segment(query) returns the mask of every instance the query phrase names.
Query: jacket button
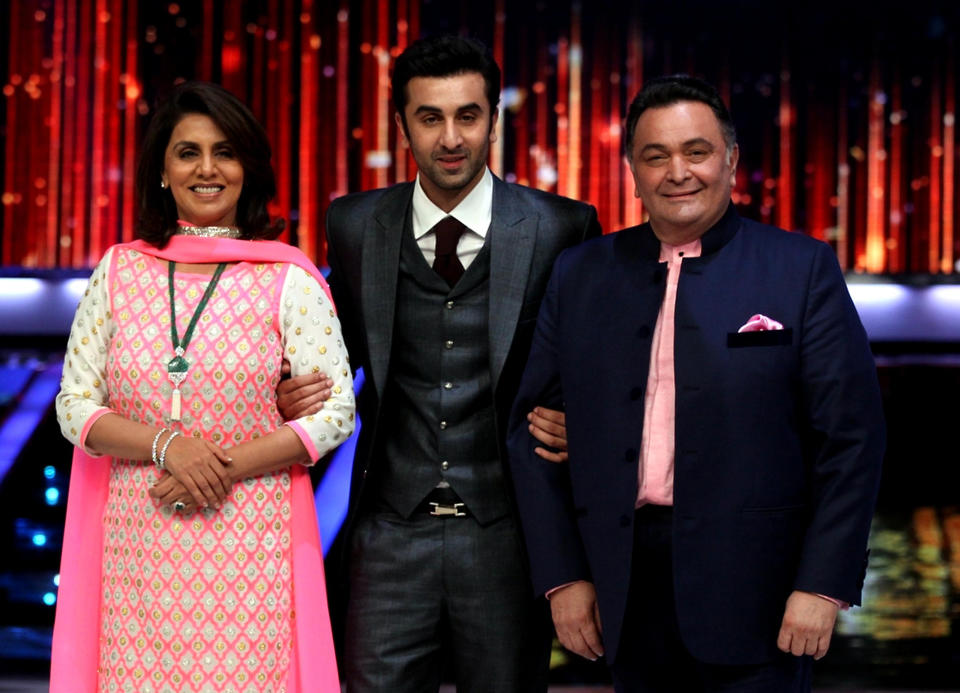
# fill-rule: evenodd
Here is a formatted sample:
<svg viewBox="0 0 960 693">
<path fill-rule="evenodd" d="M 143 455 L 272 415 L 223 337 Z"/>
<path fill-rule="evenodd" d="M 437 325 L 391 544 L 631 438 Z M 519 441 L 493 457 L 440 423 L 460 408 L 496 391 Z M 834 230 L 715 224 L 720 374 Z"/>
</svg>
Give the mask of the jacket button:
<svg viewBox="0 0 960 693">
<path fill-rule="evenodd" d="M 446 390 L 450 390 L 454 387 L 452 383 L 448 381 L 443 384 L 443 388 Z"/>
<path fill-rule="evenodd" d="M 447 421 L 443 420 L 444 421 L 440 421 L 439 426 L 441 430 L 445 430 L 446 429 L 448 425 Z"/>
<path fill-rule="evenodd" d="M 637 450 L 630 448 L 625 451 L 624 457 L 624 461 L 628 463 L 637 462 L 639 454 Z"/>
<path fill-rule="evenodd" d="M 619 523 L 620 527 L 625 528 L 627 527 L 632 523 L 629 517 L 623 514 L 620 518 Z"/>
<path fill-rule="evenodd" d="M 452 309 L 454 306 L 454 301 L 450 300 L 445 303 L 446 310 L 447 309 Z"/>
<path fill-rule="evenodd" d="M 444 460 L 441 464 L 441 470 L 446 471 L 449 469 L 449 465 L 448 461 Z"/>
<path fill-rule="evenodd" d="M 643 394 L 643 389 L 640 387 L 633 387 L 630 391 L 629 395 L 631 400 L 635 401 L 641 398 Z"/>
<path fill-rule="evenodd" d="M 446 340 L 444 344 L 445 349 L 452 349 L 454 345 L 454 341 L 452 340 Z"/>
</svg>

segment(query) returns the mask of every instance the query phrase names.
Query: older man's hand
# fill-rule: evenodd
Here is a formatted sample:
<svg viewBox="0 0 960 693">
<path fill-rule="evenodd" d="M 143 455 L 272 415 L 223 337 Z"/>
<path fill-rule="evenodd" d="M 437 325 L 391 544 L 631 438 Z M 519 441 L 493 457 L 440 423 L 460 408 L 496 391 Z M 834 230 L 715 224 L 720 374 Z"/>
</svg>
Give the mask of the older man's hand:
<svg viewBox="0 0 960 693">
<path fill-rule="evenodd" d="M 814 659 L 820 659 L 827 653 L 836 619 L 838 605 L 818 595 L 802 591 L 794 591 L 788 598 L 777 642 L 778 648 L 784 652 L 798 656 L 803 655 L 813 655 Z"/>
<path fill-rule="evenodd" d="M 544 447 L 536 447 L 534 451 L 537 455 L 546 460 L 558 463 L 566 462 L 568 458 L 565 417 L 565 412 L 542 407 L 537 407 L 527 415 L 528 429 L 535 439 L 555 450 L 551 450 Z"/>
<path fill-rule="evenodd" d="M 559 640 L 566 649 L 592 661 L 603 655 L 602 631 L 594 584 L 584 581 L 577 581 L 558 589 L 549 596 L 552 616 Z"/>
</svg>

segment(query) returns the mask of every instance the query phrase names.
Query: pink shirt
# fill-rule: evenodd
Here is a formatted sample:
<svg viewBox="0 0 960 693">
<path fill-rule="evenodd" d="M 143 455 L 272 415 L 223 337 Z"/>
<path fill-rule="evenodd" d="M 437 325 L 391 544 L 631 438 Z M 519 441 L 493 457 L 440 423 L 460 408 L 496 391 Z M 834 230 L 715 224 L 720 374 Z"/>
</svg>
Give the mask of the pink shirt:
<svg viewBox="0 0 960 693">
<path fill-rule="evenodd" d="M 653 334 L 650 362 L 644 406 L 644 420 L 638 470 L 638 493 L 636 508 L 648 503 L 660 505 L 673 505 L 673 491 L 675 440 L 675 384 L 674 361 L 675 310 L 677 290 L 683 258 L 698 257 L 701 253 L 701 243 L 699 238 L 689 243 L 677 246 L 661 243 L 660 262 L 666 262 L 668 271 L 664 296 Z"/>
</svg>

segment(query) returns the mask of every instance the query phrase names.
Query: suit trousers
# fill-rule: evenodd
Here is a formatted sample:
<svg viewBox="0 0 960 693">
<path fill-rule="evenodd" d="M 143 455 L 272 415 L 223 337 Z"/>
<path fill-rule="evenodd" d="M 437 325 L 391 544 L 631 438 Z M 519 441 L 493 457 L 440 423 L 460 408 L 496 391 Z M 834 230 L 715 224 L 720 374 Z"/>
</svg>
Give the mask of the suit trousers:
<svg viewBox="0 0 960 693">
<path fill-rule="evenodd" d="M 350 551 L 350 594 L 347 606 L 345 669 L 348 693 L 422 693 L 438 691 L 443 671 L 452 669 L 459 693 L 545 691 L 550 648 L 550 624 L 545 599 L 534 600 L 517 528 L 509 515 L 483 527 L 472 517 L 435 517 L 422 512 L 407 519 L 389 510 L 375 510 L 361 517 L 353 533 Z"/>
<path fill-rule="evenodd" d="M 809 693 L 811 686 L 811 658 L 778 653 L 773 661 L 757 665 L 733 666 L 710 664 L 695 659 L 685 647 L 677 623 L 673 585 L 672 542 L 672 507 L 646 505 L 636 510 L 631 577 L 624 622 L 617 658 L 611 667 L 616 693 Z"/>
</svg>

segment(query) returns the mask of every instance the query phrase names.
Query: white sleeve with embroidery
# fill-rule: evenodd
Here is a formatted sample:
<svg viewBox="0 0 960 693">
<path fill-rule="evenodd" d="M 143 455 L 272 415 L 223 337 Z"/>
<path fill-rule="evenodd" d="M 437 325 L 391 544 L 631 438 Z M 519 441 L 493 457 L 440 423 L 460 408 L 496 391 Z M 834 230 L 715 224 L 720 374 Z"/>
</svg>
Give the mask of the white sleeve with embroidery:
<svg viewBox="0 0 960 693">
<path fill-rule="evenodd" d="M 58 422 L 65 437 L 76 446 L 84 446 L 86 435 L 93 421 L 101 415 L 109 412 L 106 379 L 107 350 L 114 328 L 108 291 L 108 277 L 114 251 L 111 247 L 106 253 L 94 270 L 79 304 L 70 332 L 63 368 L 60 390 L 56 398 L 56 410 Z M 96 451 L 84 448 L 89 454 L 96 455 Z"/>
<path fill-rule="evenodd" d="M 314 277 L 298 266 L 293 265 L 287 270 L 280 299 L 280 331 L 284 357 L 291 363 L 291 376 L 323 372 L 333 380 L 331 395 L 317 414 L 305 416 L 285 423 L 297 433 L 307 450 L 312 464 L 347 439 L 354 429 L 355 403 L 349 359 L 343 341 L 340 324 L 329 298 Z"/>
</svg>

